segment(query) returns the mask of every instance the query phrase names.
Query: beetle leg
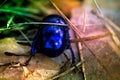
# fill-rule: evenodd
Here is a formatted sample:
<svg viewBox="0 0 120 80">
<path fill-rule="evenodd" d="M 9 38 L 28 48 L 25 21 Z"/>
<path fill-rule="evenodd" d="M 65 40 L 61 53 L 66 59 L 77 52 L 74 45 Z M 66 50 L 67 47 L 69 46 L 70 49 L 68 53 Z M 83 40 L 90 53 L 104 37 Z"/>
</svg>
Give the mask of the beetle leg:
<svg viewBox="0 0 120 80">
<path fill-rule="evenodd" d="M 68 62 L 70 60 L 66 54 L 64 53 L 63 53 L 65 57 L 67 60 Z"/>
<path fill-rule="evenodd" d="M 31 55 L 35 55 L 35 43 L 33 43 L 31 49 Z"/>
<path fill-rule="evenodd" d="M 82 70 L 78 68 L 75 64 L 75 57 L 72 47 L 71 49 L 71 45 L 70 48 L 72 59 L 72 64 L 80 73 L 81 71 Z"/>
<path fill-rule="evenodd" d="M 71 47 L 70 45 L 71 56 L 72 58 L 72 64 L 76 63 L 75 62 L 75 56 L 72 48 Z"/>
<path fill-rule="evenodd" d="M 25 62 L 24 66 L 27 66 L 32 58 L 35 54 L 35 41 L 32 45 L 31 52 L 31 54 L 27 61 Z"/>
<path fill-rule="evenodd" d="M 32 58 L 33 56 L 34 55 L 30 55 L 30 56 L 26 62 L 24 62 L 26 63 L 22 65 L 27 66 Z"/>
<path fill-rule="evenodd" d="M 34 43 L 33 41 L 31 49 L 31 54 L 27 61 L 25 62 L 24 66 L 27 66 L 32 58 L 35 54 L 35 46 L 38 39 L 39 32 L 37 32 L 37 34 L 34 39 Z"/>
</svg>

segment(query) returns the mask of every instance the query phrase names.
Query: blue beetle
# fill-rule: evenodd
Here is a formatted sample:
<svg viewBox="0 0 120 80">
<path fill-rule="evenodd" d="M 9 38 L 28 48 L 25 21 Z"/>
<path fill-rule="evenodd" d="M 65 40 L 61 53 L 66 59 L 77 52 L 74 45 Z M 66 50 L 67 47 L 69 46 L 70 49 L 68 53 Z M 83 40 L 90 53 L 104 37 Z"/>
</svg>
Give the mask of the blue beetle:
<svg viewBox="0 0 120 80">
<path fill-rule="evenodd" d="M 52 57 L 56 57 L 63 53 L 66 49 L 70 49 L 72 58 L 72 63 L 76 62 L 75 61 L 75 57 L 72 49 L 70 43 L 69 28 L 68 26 L 54 25 L 48 24 L 46 25 L 40 25 L 40 27 L 36 35 L 32 44 L 31 51 L 31 56 L 26 62 L 26 64 L 28 64 L 32 57 L 33 56 L 35 55 L 35 51 L 39 53 L 42 53 L 49 57 L 54 58 Z M 42 22 L 53 23 L 63 24 L 67 24 L 67 23 L 61 16 L 57 15 L 50 15 L 46 17 L 42 20 Z"/>
</svg>

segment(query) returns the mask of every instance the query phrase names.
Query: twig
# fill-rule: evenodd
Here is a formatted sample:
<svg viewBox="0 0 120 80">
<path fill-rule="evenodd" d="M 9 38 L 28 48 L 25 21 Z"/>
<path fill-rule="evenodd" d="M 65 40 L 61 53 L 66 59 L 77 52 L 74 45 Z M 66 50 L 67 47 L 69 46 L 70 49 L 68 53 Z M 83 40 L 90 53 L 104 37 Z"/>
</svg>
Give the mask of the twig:
<svg viewBox="0 0 120 80">
<path fill-rule="evenodd" d="M 12 26 L 16 26 L 14 25 L 18 26 L 27 25 L 34 24 L 47 25 L 51 25 L 64 26 L 69 26 L 67 24 L 63 24 L 55 23 L 43 22 L 23 22 L 25 23 L 20 23 L 9 25 Z"/>
<path fill-rule="evenodd" d="M 106 17 L 102 18 L 109 24 L 112 26 L 110 27 L 113 27 L 116 31 L 120 32 L 120 27 L 118 26 L 109 19 Z"/>
<path fill-rule="evenodd" d="M 83 25 L 83 32 L 87 31 L 86 30 L 86 13 L 84 9 L 83 18 L 84 16 Z"/>
<path fill-rule="evenodd" d="M 79 39 L 80 38 L 75 39 L 71 39 L 70 42 L 73 43 L 78 42 L 82 42 L 81 39 L 85 41 L 88 41 L 98 39 L 105 37 L 111 34 L 109 33 L 103 33 L 105 34 L 101 34 L 93 36 L 86 37 Z"/>
<path fill-rule="evenodd" d="M 112 37 L 115 43 L 119 48 L 120 46 L 120 41 L 117 36 L 116 34 L 112 29 L 109 24 L 105 24 L 107 28 L 110 32 L 112 35 Z"/>
<path fill-rule="evenodd" d="M 68 70 L 67 70 L 60 74 L 48 80 L 53 80 L 65 75 L 75 69 L 74 65 L 73 67 L 72 67 Z M 83 62 L 78 62 L 77 66 L 76 64 L 77 67 L 81 66 Z"/>
<path fill-rule="evenodd" d="M 86 37 L 79 39 L 80 38 L 74 39 L 70 39 L 70 41 L 71 43 L 82 42 L 81 39 L 85 41 L 88 41 L 98 39 L 111 35 L 110 33 L 104 33 L 106 34 L 101 34 L 94 36 Z M 17 40 L 18 43 L 29 43 L 28 41 L 22 40 Z M 30 41 L 31 44 L 33 42 L 31 41 Z"/>
</svg>

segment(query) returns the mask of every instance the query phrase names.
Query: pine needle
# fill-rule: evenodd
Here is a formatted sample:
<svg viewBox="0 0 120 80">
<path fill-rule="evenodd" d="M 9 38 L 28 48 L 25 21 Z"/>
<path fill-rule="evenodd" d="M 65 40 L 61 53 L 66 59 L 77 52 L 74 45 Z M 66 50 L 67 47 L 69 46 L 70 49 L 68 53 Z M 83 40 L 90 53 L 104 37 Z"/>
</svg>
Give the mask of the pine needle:
<svg viewBox="0 0 120 80">
<path fill-rule="evenodd" d="M 36 24 L 37 26 L 37 24 L 44 25 L 51 25 L 64 26 L 69 26 L 67 24 L 63 24 L 55 23 L 43 22 L 23 22 L 25 23 L 20 23 L 9 25 L 12 26 L 16 26 L 14 25 L 19 26 L 28 25 L 32 24 Z"/>
<path fill-rule="evenodd" d="M 87 31 L 86 30 L 86 13 L 84 9 L 83 18 L 84 16 L 83 25 L 83 32 Z"/>
</svg>

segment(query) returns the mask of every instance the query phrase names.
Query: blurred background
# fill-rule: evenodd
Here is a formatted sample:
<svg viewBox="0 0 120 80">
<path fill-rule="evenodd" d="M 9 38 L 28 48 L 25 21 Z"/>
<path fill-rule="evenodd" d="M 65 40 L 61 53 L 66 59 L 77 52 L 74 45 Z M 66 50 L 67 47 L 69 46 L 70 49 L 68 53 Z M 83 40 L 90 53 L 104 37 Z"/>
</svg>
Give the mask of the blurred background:
<svg viewBox="0 0 120 80">
<path fill-rule="evenodd" d="M 100 7 L 102 11 L 102 12 L 105 16 L 109 18 L 118 25 L 120 26 L 120 22 L 119 24 L 120 20 L 120 3 L 119 5 L 120 1 L 120 0 L 96 0 L 96 1 Z M 93 0 L 85 0 L 86 4 L 92 6 L 94 9 L 95 7 L 95 5 Z"/>
</svg>

